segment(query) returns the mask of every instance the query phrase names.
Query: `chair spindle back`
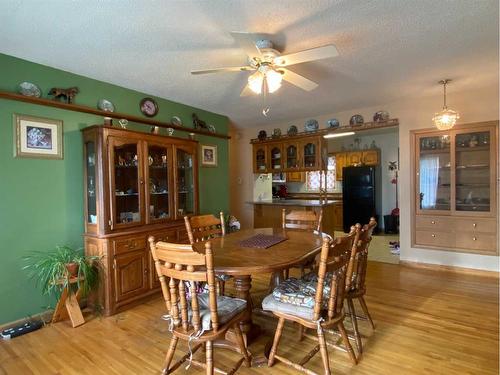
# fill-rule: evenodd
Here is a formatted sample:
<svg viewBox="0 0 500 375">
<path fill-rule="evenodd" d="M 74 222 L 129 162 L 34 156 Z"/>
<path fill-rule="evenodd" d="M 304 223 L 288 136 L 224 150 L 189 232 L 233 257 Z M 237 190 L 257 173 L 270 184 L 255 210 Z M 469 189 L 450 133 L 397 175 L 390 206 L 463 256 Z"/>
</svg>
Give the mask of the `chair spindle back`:
<svg viewBox="0 0 500 375">
<path fill-rule="evenodd" d="M 226 232 L 224 214 L 221 210 L 219 220 L 213 215 L 209 214 L 189 217 L 187 216 L 184 217 L 186 229 L 187 231 L 189 240 L 191 244 L 202 241 L 206 241 L 212 238 L 221 236 L 225 236 Z"/>
<path fill-rule="evenodd" d="M 351 288 L 358 290 L 365 290 L 365 282 L 367 267 L 368 250 L 370 243 L 372 239 L 372 235 L 373 231 L 377 224 L 376 220 L 372 217 L 369 222 L 362 227 L 360 234 L 359 239 L 355 245 L 356 251 L 353 264 L 353 271 L 351 279 Z"/>
<path fill-rule="evenodd" d="M 209 291 L 209 302 L 211 325 L 214 331 L 218 330 L 218 322 L 213 255 L 210 242 L 206 242 L 204 255 L 193 250 L 192 245 L 178 244 L 163 242 L 155 242 L 152 236 L 148 239 L 155 264 L 155 268 L 160 280 L 165 303 L 175 328 L 181 327 L 186 332 L 192 331 L 197 332 L 202 328 L 197 290 L 195 282 L 207 282 Z M 186 284 L 189 285 L 189 293 L 186 293 Z M 189 311 L 192 315 L 190 320 Z"/>
<path fill-rule="evenodd" d="M 309 231 L 315 231 L 321 232 L 323 211 L 324 210 L 320 209 L 318 216 L 315 211 L 310 210 L 306 211 L 293 210 L 287 214 L 286 209 L 282 209 L 282 229 L 295 229 Z"/>
</svg>

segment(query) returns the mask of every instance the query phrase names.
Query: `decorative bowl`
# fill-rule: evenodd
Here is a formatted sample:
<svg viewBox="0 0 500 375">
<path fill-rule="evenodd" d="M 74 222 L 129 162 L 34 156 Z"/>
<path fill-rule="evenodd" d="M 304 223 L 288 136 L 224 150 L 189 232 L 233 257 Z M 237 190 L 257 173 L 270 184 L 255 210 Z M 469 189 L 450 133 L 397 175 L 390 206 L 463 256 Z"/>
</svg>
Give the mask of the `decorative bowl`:
<svg viewBox="0 0 500 375">
<path fill-rule="evenodd" d="M 288 128 L 287 133 L 287 135 L 292 136 L 296 135 L 298 133 L 298 129 L 297 126 L 293 125 L 292 125 Z"/>
<path fill-rule="evenodd" d="M 387 111 L 383 110 L 379 111 L 378 111 L 374 114 L 373 119 L 374 122 L 384 122 L 389 120 L 389 114 Z"/>
<path fill-rule="evenodd" d="M 41 94 L 41 89 L 36 85 L 30 82 L 23 82 L 19 84 L 18 89 L 19 93 L 25 96 L 28 96 L 40 98 L 42 93 Z"/>
<path fill-rule="evenodd" d="M 171 123 L 174 125 L 178 126 L 182 126 L 183 124 L 181 119 L 177 116 L 173 116 L 171 119 Z"/>
<path fill-rule="evenodd" d="M 340 123 L 338 119 L 333 118 L 328 120 L 327 121 L 327 127 L 331 129 L 340 127 Z"/>
<path fill-rule="evenodd" d="M 318 121 L 314 119 L 309 119 L 311 120 L 307 120 L 304 125 L 304 128 L 306 132 L 313 132 L 318 130 L 319 129 L 319 125 Z"/>
<path fill-rule="evenodd" d="M 351 126 L 358 126 L 363 124 L 364 123 L 364 119 L 362 115 L 358 114 L 356 114 L 351 117 L 349 122 Z"/>
</svg>

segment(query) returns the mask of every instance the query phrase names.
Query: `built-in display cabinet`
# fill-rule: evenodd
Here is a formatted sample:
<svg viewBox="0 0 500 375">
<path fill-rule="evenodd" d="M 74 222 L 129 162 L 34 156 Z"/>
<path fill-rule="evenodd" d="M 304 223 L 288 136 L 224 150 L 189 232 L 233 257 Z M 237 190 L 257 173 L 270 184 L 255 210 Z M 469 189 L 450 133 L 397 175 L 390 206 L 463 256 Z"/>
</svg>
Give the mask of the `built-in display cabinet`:
<svg viewBox="0 0 500 375">
<path fill-rule="evenodd" d="M 412 132 L 414 155 L 412 162 L 412 170 L 414 174 L 413 192 L 415 199 L 414 206 L 412 244 L 416 247 L 432 248 L 493 255 L 498 254 L 497 225 L 497 207 L 498 121 L 459 125 L 449 131 L 424 130 Z"/>
<path fill-rule="evenodd" d="M 160 286 L 155 275 L 154 265 L 148 248 L 147 237 L 153 235 L 156 239 L 172 242 L 188 242 L 182 216 L 198 213 L 197 141 L 193 141 L 120 129 L 111 127 L 93 126 L 83 130 L 84 154 L 84 184 L 85 250 L 88 255 L 100 255 L 103 259 L 102 282 L 98 298 L 105 315 L 111 315 L 159 291 Z"/>
<path fill-rule="evenodd" d="M 253 150 L 253 169 L 254 173 L 270 173 L 285 172 L 312 171 L 324 169 L 326 164 L 327 152 L 327 145 L 322 135 L 307 134 L 303 135 L 291 136 L 277 140 L 275 139 L 261 141 L 257 140 L 252 140 Z"/>
</svg>

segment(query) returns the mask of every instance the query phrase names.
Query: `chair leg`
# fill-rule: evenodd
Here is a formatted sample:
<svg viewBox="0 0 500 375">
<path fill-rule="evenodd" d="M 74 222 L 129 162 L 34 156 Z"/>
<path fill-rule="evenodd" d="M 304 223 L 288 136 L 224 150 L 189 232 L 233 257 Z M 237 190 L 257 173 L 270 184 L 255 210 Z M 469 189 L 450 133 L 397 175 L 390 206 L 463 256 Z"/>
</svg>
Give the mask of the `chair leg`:
<svg viewBox="0 0 500 375">
<path fill-rule="evenodd" d="M 161 372 L 165 375 L 169 373 L 169 368 L 175 352 L 178 341 L 178 337 L 174 336 L 173 336 L 170 342 L 170 345 L 165 359 L 163 372 Z"/>
<path fill-rule="evenodd" d="M 355 309 L 354 304 L 352 299 L 348 298 L 347 300 L 347 304 L 353 328 L 355 337 L 356 346 L 359 354 L 361 354 L 363 350 L 362 347 L 362 343 L 361 336 L 359 331 L 358 326 Z"/>
<path fill-rule="evenodd" d="M 330 375 L 331 373 L 329 365 L 329 361 L 328 354 L 325 337 L 323 331 L 322 327 L 318 327 L 317 331 L 320 350 L 325 375 Z"/>
<path fill-rule="evenodd" d="M 285 319 L 280 317 L 277 326 L 274 338 L 273 344 L 271 350 L 269 354 L 268 365 L 270 368 L 274 363 L 274 357 L 277 351 L 277 349 L 282 333 L 285 321 Z"/>
<path fill-rule="evenodd" d="M 373 330 L 375 329 L 375 326 L 370 314 L 368 310 L 368 308 L 364 299 L 364 296 L 360 296 L 359 299 L 360 304 L 366 316 L 370 323 Z"/>
<path fill-rule="evenodd" d="M 298 336 L 298 340 L 299 342 L 303 340 L 304 334 L 304 326 L 300 324 L 299 323 Z"/>
<path fill-rule="evenodd" d="M 205 345 L 206 347 L 206 374 L 209 375 L 213 375 L 214 373 L 213 353 L 213 346 L 212 341 L 207 341 Z"/>
<path fill-rule="evenodd" d="M 223 280 L 218 280 L 219 291 L 219 295 L 221 295 L 221 296 L 225 295 L 225 281 Z"/>
<path fill-rule="evenodd" d="M 245 359 L 245 364 L 247 367 L 251 367 L 251 359 L 246 347 L 239 324 L 239 322 L 238 322 L 233 326 L 237 341 L 237 343 Z"/>
<path fill-rule="evenodd" d="M 285 280 L 289 278 L 289 269 L 287 268 L 284 273 L 284 278 Z"/>
<path fill-rule="evenodd" d="M 343 322 L 339 322 L 338 324 L 338 328 L 343 340 L 345 346 L 353 363 L 357 365 L 357 361 L 356 356 L 352 347 L 349 341 L 347 333 L 343 324 Z"/>
</svg>

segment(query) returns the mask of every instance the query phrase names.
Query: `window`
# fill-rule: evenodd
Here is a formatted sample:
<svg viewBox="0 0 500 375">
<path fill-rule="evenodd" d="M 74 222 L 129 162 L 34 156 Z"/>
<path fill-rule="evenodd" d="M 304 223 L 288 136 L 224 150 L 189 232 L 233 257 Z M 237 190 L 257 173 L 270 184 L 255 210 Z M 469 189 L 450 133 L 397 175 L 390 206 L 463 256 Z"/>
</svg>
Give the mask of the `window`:
<svg viewBox="0 0 500 375">
<path fill-rule="evenodd" d="M 327 175 L 327 191 L 333 191 L 335 188 L 336 179 L 335 168 L 335 156 L 328 156 Z M 314 171 L 312 172 L 306 172 L 306 190 L 311 191 L 319 191 L 320 187 L 320 183 L 321 171 Z M 324 175 L 322 183 L 324 186 Z"/>
</svg>

